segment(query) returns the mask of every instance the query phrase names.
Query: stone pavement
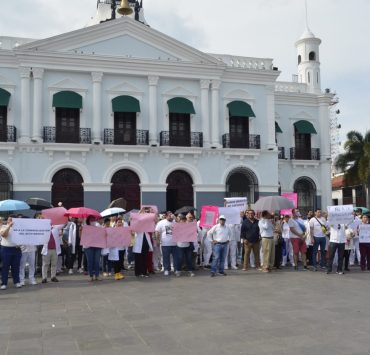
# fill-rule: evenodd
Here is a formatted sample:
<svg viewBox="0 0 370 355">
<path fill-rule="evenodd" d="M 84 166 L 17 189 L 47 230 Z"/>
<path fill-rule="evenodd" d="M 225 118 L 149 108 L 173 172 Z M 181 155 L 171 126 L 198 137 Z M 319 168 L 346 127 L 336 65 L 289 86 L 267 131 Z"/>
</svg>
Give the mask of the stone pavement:
<svg viewBox="0 0 370 355">
<path fill-rule="evenodd" d="M 356 269 L 345 275 L 327 275 L 323 272 L 296 272 L 287 270 L 264 274 L 256 272 L 229 271 L 229 276 L 210 278 L 207 271 L 198 271 L 196 277 L 165 278 L 161 273 L 146 279 L 136 279 L 130 271 L 125 280 L 117 282 L 111 279 L 92 283 L 88 282 L 86 275 L 60 276 L 60 283 L 24 287 L 20 290 L 12 288 L 11 281 L 8 290 L 0 292 L 0 354 L 28 355 L 35 354 L 105 354 L 143 355 L 162 354 L 177 355 L 190 354 L 211 355 L 224 354 L 310 354 L 370 354 L 370 273 Z"/>
</svg>

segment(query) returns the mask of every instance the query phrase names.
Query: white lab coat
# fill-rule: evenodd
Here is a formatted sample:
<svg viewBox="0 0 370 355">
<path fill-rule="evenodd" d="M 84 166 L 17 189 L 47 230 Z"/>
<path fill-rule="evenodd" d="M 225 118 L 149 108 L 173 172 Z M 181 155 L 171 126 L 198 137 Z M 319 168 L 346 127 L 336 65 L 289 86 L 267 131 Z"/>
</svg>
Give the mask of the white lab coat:
<svg viewBox="0 0 370 355">
<path fill-rule="evenodd" d="M 55 225 L 57 226 L 53 226 L 51 232 L 55 242 L 56 247 L 56 251 L 57 255 L 60 255 L 61 253 L 61 238 L 59 234 L 64 225 Z M 41 252 L 42 255 L 47 255 L 48 253 L 48 243 L 45 243 Z"/>
<path fill-rule="evenodd" d="M 145 236 L 149 246 L 149 251 L 153 251 L 153 246 L 151 242 L 151 239 L 148 233 L 138 232 L 137 232 L 135 236 L 135 238 L 133 248 L 133 253 L 139 253 L 139 255 L 142 251 L 142 249 L 144 234 Z"/>
</svg>

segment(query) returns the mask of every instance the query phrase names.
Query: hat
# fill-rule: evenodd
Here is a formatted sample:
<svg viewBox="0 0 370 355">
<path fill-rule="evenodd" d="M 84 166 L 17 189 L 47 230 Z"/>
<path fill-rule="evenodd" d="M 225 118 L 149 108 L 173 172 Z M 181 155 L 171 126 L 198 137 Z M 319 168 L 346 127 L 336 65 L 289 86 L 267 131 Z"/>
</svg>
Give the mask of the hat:
<svg viewBox="0 0 370 355">
<path fill-rule="evenodd" d="M 224 215 L 220 215 L 222 216 L 219 216 L 219 220 L 224 219 L 222 220 L 226 220 L 226 217 Z"/>
</svg>

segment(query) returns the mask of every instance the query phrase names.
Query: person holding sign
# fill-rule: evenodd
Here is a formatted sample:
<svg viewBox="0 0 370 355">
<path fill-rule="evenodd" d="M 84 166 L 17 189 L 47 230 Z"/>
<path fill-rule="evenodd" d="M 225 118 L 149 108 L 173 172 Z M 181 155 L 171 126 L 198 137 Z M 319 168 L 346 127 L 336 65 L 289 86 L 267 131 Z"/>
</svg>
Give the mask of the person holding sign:
<svg viewBox="0 0 370 355">
<path fill-rule="evenodd" d="M 317 271 L 317 255 L 320 247 L 320 268 L 325 270 L 326 264 L 325 250 L 326 244 L 326 237 L 329 233 L 326 220 L 322 215 L 322 211 L 318 208 L 315 212 L 315 216 L 310 219 L 309 223 L 311 232 L 311 236 L 314 240 L 313 249 L 312 265 L 314 271 Z"/>
<path fill-rule="evenodd" d="M 365 269 L 370 270 L 370 233 L 369 218 L 367 215 L 363 215 L 361 220 L 361 224 L 358 227 L 359 242 L 361 258 L 360 256 L 360 262 L 361 270 L 365 272 Z"/>
<path fill-rule="evenodd" d="M 329 253 L 329 257 L 327 270 L 327 274 L 330 274 L 332 271 L 333 260 L 337 251 L 338 257 L 337 274 L 342 275 L 344 274 L 343 269 L 343 259 L 345 247 L 346 239 L 347 241 L 346 232 L 347 226 L 344 224 L 337 224 L 333 225 L 330 225 L 330 236 Z"/>
<path fill-rule="evenodd" d="M 12 218 L 14 216 L 9 216 L 6 225 L 3 225 L 0 230 L 1 242 L 2 266 L 2 280 L 0 290 L 7 290 L 8 277 L 10 269 L 12 273 L 13 283 L 17 289 L 22 287 L 19 276 L 20 268 L 20 263 L 22 254 L 20 247 L 13 243 L 11 236 L 13 223 Z"/>
</svg>

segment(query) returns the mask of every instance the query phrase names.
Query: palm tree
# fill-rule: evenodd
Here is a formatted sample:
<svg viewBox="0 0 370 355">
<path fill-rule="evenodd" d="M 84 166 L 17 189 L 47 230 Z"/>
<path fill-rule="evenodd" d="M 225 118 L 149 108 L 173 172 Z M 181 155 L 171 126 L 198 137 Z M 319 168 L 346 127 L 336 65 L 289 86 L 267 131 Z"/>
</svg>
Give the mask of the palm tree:
<svg viewBox="0 0 370 355">
<path fill-rule="evenodd" d="M 351 131 L 347 133 L 347 140 L 344 145 L 345 153 L 338 155 L 338 156 L 335 162 L 335 167 L 345 173 L 346 182 L 352 185 L 355 184 L 362 184 L 365 195 L 367 189 L 367 207 L 369 207 L 370 199 L 370 131 L 367 131 L 364 137 L 359 131 Z"/>
</svg>

